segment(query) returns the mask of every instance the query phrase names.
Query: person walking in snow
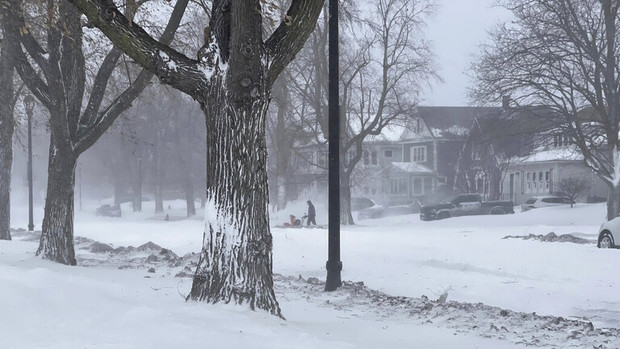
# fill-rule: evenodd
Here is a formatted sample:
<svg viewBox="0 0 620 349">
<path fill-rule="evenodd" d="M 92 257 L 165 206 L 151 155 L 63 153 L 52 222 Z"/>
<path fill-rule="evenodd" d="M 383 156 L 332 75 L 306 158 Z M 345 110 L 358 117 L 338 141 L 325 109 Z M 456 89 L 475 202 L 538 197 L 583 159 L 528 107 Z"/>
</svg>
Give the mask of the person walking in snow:
<svg viewBox="0 0 620 349">
<path fill-rule="evenodd" d="M 311 201 L 309 200 L 307 201 L 308 207 L 308 213 L 307 226 L 310 226 L 311 222 L 314 225 L 316 225 L 315 217 L 316 215 L 315 208 Z"/>
</svg>

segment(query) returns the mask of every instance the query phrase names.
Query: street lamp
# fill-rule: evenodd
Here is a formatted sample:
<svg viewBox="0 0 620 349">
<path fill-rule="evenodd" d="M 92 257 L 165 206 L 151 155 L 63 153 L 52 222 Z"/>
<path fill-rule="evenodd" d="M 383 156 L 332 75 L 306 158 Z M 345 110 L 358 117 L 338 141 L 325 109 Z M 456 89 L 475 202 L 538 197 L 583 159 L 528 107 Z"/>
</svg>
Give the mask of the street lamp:
<svg viewBox="0 0 620 349">
<path fill-rule="evenodd" d="M 23 101 L 27 116 L 28 130 L 28 161 L 27 165 L 29 192 L 29 218 L 28 231 L 34 231 L 33 216 L 33 185 L 32 162 L 32 115 L 34 107 L 35 102 L 34 98 L 30 95 L 26 95 Z"/>
<path fill-rule="evenodd" d="M 338 0 L 329 0 L 329 72 L 328 95 L 328 107 L 329 129 L 328 133 L 329 153 L 329 168 L 328 179 L 329 183 L 328 224 L 328 260 L 326 264 L 327 274 L 325 289 L 327 291 L 333 291 L 341 286 L 341 277 L 342 263 L 340 260 L 340 153 L 340 118 L 339 95 L 339 66 L 338 33 Z"/>
</svg>

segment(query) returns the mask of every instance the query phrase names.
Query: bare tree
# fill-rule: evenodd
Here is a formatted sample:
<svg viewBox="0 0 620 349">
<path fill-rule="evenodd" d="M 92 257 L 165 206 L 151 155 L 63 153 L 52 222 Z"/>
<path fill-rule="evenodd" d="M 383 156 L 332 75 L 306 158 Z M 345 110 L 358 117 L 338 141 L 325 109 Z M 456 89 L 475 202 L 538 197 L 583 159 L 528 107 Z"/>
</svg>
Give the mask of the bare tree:
<svg viewBox="0 0 620 349">
<path fill-rule="evenodd" d="M 74 0 L 74 4 L 85 14 L 91 23 L 99 28 L 122 50 L 165 83 L 189 95 L 199 103 L 205 115 L 207 130 L 207 214 L 203 248 L 188 299 L 212 302 L 226 302 L 247 303 L 252 308 L 261 308 L 277 315 L 281 314 L 273 289 L 272 268 L 272 239 L 268 223 L 267 154 L 265 135 L 265 116 L 272 84 L 301 48 L 312 31 L 324 1 L 293 0 L 280 26 L 264 41 L 262 36 L 263 10 L 261 0 L 234 1 L 228 0 L 213 0 L 211 9 L 210 25 L 205 31 L 206 42 L 198 54 L 198 59 L 192 59 L 166 45 L 156 41 L 139 26 L 133 25 L 110 1 Z"/>
<path fill-rule="evenodd" d="M 421 35 L 426 20 L 433 13 L 435 6 L 431 0 L 380 0 L 372 3 L 371 7 L 358 10 L 350 4 L 346 12 L 351 17 L 344 27 L 341 54 L 341 126 L 341 152 L 344 156 L 341 166 L 341 215 L 343 224 L 354 224 L 351 212 L 351 179 L 356 166 L 362 158 L 362 149 L 365 140 L 380 134 L 386 126 L 398 124 L 405 125 L 407 119 L 413 115 L 421 86 L 436 76 L 433 65 L 433 56 L 427 41 Z M 326 18 L 312 38 L 309 55 L 296 70 L 296 89 L 303 99 L 308 101 L 313 110 L 306 115 L 303 121 L 308 127 L 315 129 L 318 143 L 327 138 L 328 126 L 328 115 L 325 106 L 327 86 L 327 35 Z"/>
<path fill-rule="evenodd" d="M 561 179 L 558 183 L 555 184 L 556 194 L 567 198 L 571 200 L 571 209 L 579 196 L 580 196 L 590 188 L 588 182 L 585 178 L 581 177 L 572 176 L 570 177 Z"/>
<path fill-rule="evenodd" d="M 106 107 L 102 107 L 109 80 L 122 54 L 120 49 L 113 47 L 107 52 L 92 81 L 88 102 L 84 103 L 87 84 L 87 69 L 83 41 L 84 32 L 79 11 L 68 2 L 48 1 L 45 6 L 47 22 L 45 28 L 46 38 L 44 44 L 33 35 L 25 20 L 21 0 L 5 0 L 6 15 L 3 19 L 3 27 L 15 54 L 17 71 L 29 89 L 45 107 L 50 115 L 51 136 L 48 171 L 48 183 L 41 239 L 37 254 L 46 259 L 69 265 L 76 265 L 73 241 L 73 226 L 75 169 L 78 157 L 95 143 L 121 113 L 131 106 L 132 102 L 148 84 L 153 75 L 144 69 L 133 82 Z M 182 0 L 177 3 L 168 26 L 162 36 L 162 41 L 167 43 L 171 41 L 184 13 L 188 0 Z M 130 22 L 142 2 L 128 1 L 125 9 Z M 42 74 L 37 72 L 31 63 L 35 63 Z"/>
<path fill-rule="evenodd" d="M 519 0 L 502 2 L 514 14 L 515 20 L 499 27 L 492 33 L 492 44 L 484 48 L 479 61 L 472 66 L 476 80 L 473 96 L 480 101 L 497 101 L 504 95 L 511 95 L 518 104 L 546 106 L 552 110 L 557 117 L 557 128 L 569 135 L 584 156 L 585 165 L 592 169 L 610 188 L 607 211 L 608 220 L 620 213 L 620 157 L 618 136 L 620 116 L 620 63 L 617 58 L 620 52 L 618 42 L 620 18 L 618 14 L 619 1 L 605 0 Z"/>
</svg>

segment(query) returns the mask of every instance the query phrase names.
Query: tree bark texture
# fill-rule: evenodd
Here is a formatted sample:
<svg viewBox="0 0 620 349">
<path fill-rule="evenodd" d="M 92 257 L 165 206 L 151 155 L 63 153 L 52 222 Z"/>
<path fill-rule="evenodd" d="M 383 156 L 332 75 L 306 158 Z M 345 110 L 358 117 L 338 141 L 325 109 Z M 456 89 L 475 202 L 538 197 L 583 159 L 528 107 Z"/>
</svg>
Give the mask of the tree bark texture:
<svg viewBox="0 0 620 349">
<path fill-rule="evenodd" d="M 2 22 L 6 34 L 19 40 L 9 40 L 16 60 L 15 68 L 31 92 L 50 112 L 51 143 L 50 148 L 48 188 L 42 236 L 37 254 L 44 258 L 75 266 L 73 243 L 73 191 L 75 166 L 78 156 L 95 143 L 121 113 L 130 107 L 132 102 L 148 84 L 154 74 L 144 69 L 133 82 L 106 107 L 102 105 L 108 82 L 122 52 L 118 47 L 114 47 L 108 52 L 94 77 L 88 101 L 84 101 L 86 80 L 85 58 L 82 48 L 82 13 L 67 1 L 50 1 L 46 3 L 49 20 L 46 30 L 47 34 L 46 51 L 29 31 L 23 15 L 22 0 L 3 0 L 2 5 Z M 188 0 L 179 0 L 175 5 L 171 18 L 161 38 L 161 46 L 170 43 L 179 25 L 187 4 Z M 127 9 L 129 17 L 133 16 L 135 9 Z M 36 70 L 32 63 L 37 65 Z"/>
<path fill-rule="evenodd" d="M 52 141 L 50 145 L 47 192 L 45 202 L 44 217 L 42 225 L 42 234 L 37 254 L 43 258 L 67 265 L 76 265 L 73 241 L 74 190 L 75 178 L 75 170 L 77 159 L 76 154 L 58 146 Z"/>
<path fill-rule="evenodd" d="M 144 67 L 158 76 L 161 81 L 191 96 L 199 102 L 206 118 L 207 136 L 206 223 L 203 246 L 188 300 L 249 304 L 252 309 L 259 308 L 281 317 L 281 312 L 273 290 L 272 265 L 272 238 L 269 230 L 265 122 L 270 90 L 274 81 L 301 48 L 315 26 L 323 1 L 292 0 L 286 18 L 266 42 L 262 38 L 262 12 L 260 0 L 233 1 L 229 0 L 213 0 L 210 27 L 210 39 L 198 53 L 198 60 L 191 59 L 167 46 L 160 44 L 139 27 L 128 22 L 114 5 L 91 0 L 73 0 L 74 4 L 121 49 Z"/>
<path fill-rule="evenodd" d="M 12 146 L 14 127 L 14 118 L 13 113 L 15 104 L 13 79 L 14 73 L 14 55 L 9 40 L 17 40 L 14 36 L 9 35 L 5 33 L 4 38 L 0 45 L 0 240 L 11 240 L 10 227 L 10 199 L 11 171 L 13 159 L 13 151 Z M 0 7 L 0 12 L 7 13 L 3 3 Z M 1 13 L 0 19 L 3 19 Z"/>
<path fill-rule="evenodd" d="M 351 189 L 350 180 L 351 172 L 347 171 L 343 171 L 341 174 L 341 188 L 340 186 L 341 194 L 341 201 L 340 205 L 341 219 L 341 223 L 345 225 L 354 225 L 353 216 L 351 212 Z"/>
<path fill-rule="evenodd" d="M 241 304 L 246 303 L 253 309 L 257 308 L 264 309 L 277 316 L 282 315 L 273 290 L 272 265 L 272 238 L 269 227 L 268 212 L 267 155 L 265 125 L 268 95 L 266 70 L 262 62 L 265 56 L 260 36 L 261 28 L 260 12 L 254 11 L 259 2 L 236 2 L 230 18 L 231 24 L 241 29 L 230 34 L 230 58 L 228 71 L 215 74 L 207 99 L 202 107 L 206 117 L 207 141 L 206 226 L 203 247 L 189 298 L 195 300 L 234 302 Z M 244 27 L 235 21 L 247 21 Z"/>
<path fill-rule="evenodd" d="M 11 171 L 13 159 L 13 151 L 12 146 L 14 127 L 13 111 L 14 107 L 13 74 L 13 67 L 10 61 L 8 46 L 3 44 L 0 53 L 0 240 L 11 240 L 10 227 L 10 199 Z"/>
</svg>

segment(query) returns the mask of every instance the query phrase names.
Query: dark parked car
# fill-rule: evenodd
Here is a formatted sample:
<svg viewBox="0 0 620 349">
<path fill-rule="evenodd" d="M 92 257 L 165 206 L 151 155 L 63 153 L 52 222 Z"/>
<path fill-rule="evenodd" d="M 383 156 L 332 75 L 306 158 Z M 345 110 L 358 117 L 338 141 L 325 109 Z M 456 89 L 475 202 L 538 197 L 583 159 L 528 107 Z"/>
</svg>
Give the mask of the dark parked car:
<svg viewBox="0 0 620 349">
<path fill-rule="evenodd" d="M 424 221 L 449 218 L 454 216 L 473 215 L 503 214 L 514 213 L 514 205 L 512 201 L 483 201 L 481 195 L 475 194 L 464 194 L 458 195 L 450 200 L 446 200 L 440 203 L 425 205 L 421 208 L 420 218 Z"/>
<path fill-rule="evenodd" d="M 97 208 L 96 213 L 97 216 L 117 217 L 121 217 L 121 211 L 120 206 L 116 205 L 110 205 L 106 204 Z"/>
</svg>

